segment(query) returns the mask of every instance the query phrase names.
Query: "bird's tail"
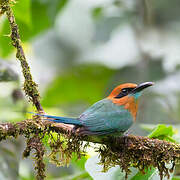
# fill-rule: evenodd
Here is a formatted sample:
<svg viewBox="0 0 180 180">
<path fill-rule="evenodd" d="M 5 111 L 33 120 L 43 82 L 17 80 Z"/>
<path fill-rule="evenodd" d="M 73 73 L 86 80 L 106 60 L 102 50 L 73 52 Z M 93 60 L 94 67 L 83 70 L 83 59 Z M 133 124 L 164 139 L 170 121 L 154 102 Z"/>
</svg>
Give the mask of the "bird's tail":
<svg viewBox="0 0 180 180">
<path fill-rule="evenodd" d="M 82 124 L 78 119 L 74 118 L 62 117 L 49 115 L 45 115 L 31 112 L 28 112 L 35 115 L 40 116 L 47 118 L 49 118 L 46 120 L 52 121 L 58 123 L 70 124 L 75 125 L 82 125 Z"/>
</svg>

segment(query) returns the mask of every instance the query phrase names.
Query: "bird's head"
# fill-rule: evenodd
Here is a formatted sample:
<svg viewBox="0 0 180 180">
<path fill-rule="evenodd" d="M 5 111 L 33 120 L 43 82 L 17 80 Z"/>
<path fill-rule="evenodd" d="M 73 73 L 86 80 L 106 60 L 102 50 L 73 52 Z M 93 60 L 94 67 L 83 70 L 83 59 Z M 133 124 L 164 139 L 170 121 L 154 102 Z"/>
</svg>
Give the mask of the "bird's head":
<svg viewBox="0 0 180 180">
<path fill-rule="evenodd" d="M 111 101 L 117 105 L 125 106 L 124 107 L 124 108 L 129 110 L 135 119 L 136 119 L 136 115 L 138 107 L 138 100 L 142 93 L 142 89 L 143 90 L 148 87 L 152 86 L 155 83 L 151 82 L 146 82 L 138 85 L 133 83 L 128 83 L 122 84 L 116 87 L 107 98 L 111 100 Z"/>
</svg>

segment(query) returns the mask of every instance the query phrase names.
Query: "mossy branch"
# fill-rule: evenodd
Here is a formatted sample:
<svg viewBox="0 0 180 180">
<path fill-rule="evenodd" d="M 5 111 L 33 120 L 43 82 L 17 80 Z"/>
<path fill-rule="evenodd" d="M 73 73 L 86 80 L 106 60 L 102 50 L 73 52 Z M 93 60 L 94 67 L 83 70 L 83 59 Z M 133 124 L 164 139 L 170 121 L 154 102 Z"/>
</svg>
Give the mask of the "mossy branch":
<svg viewBox="0 0 180 180">
<path fill-rule="evenodd" d="M 0 124 L 0 141 L 9 137 L 14 137 L 15 139 L 18 135 L 22 135 L 26 137 L 32 137 L 28 141 L 28 145 L 24 153 L 25 158 L 30 154 L 30 150 L 34 149 L 38 151 L 39 155 L 38 159 L 44 151 L 43 145 L 36 141 L 37 137 L 34 136 L 35 133 L 40 135 L 38 136 L 42 138 L 46 135 L 51 138 L 53 132 L 57 133 L 58 137 L 55 141 L 52 137 L 49 142 L 51 151 L 50 157 L 52 162 L 56 163 L 58 165 L 68 164 L 74 152 L 80 157 L 85 154 L 85 148 L 90 142 L 98 143 L 102 145 L 96 150 L 99 152 L 101 159 L 101 163 L 104 167 L 104 171 L 106 171 L 110 168 L 119 165 L 126 173 L 127 176 L 130 172 L 129 168 L 132 166 L 137 168 L 143 173 L 150 167 L 158 168 L 161 179 L 166 176 L 169 177 L 169 173 L 173 171 L 175 164 L 180 161 L 180 145 L 173 143 L 161 140 L 153 139 L 146 137 L 130 135 L 115 138 L 111 137 L 107 137 L 103 139 L 98 139 L 91 136 L 79 136 L 72 131 L 72 127 L 68 125 L 60 124 L 53 123 L 49 121 L 41 121 L 37 119 L 36 121 L 32 120 L 27 120 L 14 124 L 8 123 Z M 165 166 L 171 162 L 172 166 L 170 169 Z M 57 159 L 57 155 L 59 152 L 61 158 Z M 37 167 L 44 167 L 44 165 L 42 164 Z"/>
<path fill-rule="evenodd" d="M 30 68 L 26 59 L 23 48 L 21 44 L 20 36 L 19 31 L 18 25 L 16 23 L 15 18 L 13 12 L 11 8 L 11 4 L 9 3 L 13 3 L 13 0 L 0 0 L 0 17 L 2 14 L 6 14 L 8 21 L 9 21 L 11 33 L 10 36 L 12 43 L 12 44 L 16 49 L 16 58 L 20 61 L 24 78 L 24 84 L 23 88 L 30 101 L 34 104 L 38 112 L 44 112 L 42 107 L 40 103 L 40 95 L 37 88 L 37 85 L 33 80 L 30 70 Z M 37 172 L 37 176 L 36 176 L 38 180 L 43 180 L 45 177 L 45 165 L 43 161 L 44 151 L 44 147 L 41 140 L 40 135 L 36 132 L 34 132 L 34 138 L 27 138 L 27 145 L 26 150 L 29 150 L 29 153 L 33 148 L 36 152 L 35 153 L 35 169 Z M 11 133 L 16 136 L 16 135 L 21 134 L 21 127 L 18 132 L 18 130 L 13 128 L 12 131 L 7 131 L 7 133 Z M 2 134 L 0 134 L 0 139 L 6 137 Z M 35 142 L 34 144 L 29 142 Z M 27 131 L 28 133 L 28 130 L 24 130 Z M 13 127 L 12 125 L 11 128 Z"/>
<path fill-rule="evenodd" d="M 45 151 L 45 147 L 43 146 L 41 138 L 37 135 L 34 135 L 34 136 L 28 139 L 27 140 L 27 146 L 25 150 L 24 149 L 23 157 L 27 157 L 29 156 L 31 151 L 34 150 L 35 150 L 35 158 L 34 156 L 35 162 L 35 170 L 37 171 L 37 175 L 36 176 L 37 180 L 42 180 L 46 177 L 45 172 L 45 163 L 43 162 L 43 158 Z"/>
<path fill-rule="evenodd" d="M 33 103 L 39 112 L 43 112 L 43 109 L 40 103 L 40 95 L 37 88 L 37 84 L 33 81 L 29 66 L 26 59 L 23 48 L 21 44 L 20 36 L 18 26 L 16 23 L 14 15 L 12 10 L 10 4 L 12 1 L 8 0 L 1 0 L 0 3 L 0 14 L 5 13 L 8 19 L 10 26 L 11 33 L 10 36 L 12 41 L 12 45 L 16 48 L 17 52 L 16 53 L 16 58 L 20 61 L 24 78 L 25 78 L 24 85 L 23 90 L 24 88 L 25 93 Z"/>
</svg>

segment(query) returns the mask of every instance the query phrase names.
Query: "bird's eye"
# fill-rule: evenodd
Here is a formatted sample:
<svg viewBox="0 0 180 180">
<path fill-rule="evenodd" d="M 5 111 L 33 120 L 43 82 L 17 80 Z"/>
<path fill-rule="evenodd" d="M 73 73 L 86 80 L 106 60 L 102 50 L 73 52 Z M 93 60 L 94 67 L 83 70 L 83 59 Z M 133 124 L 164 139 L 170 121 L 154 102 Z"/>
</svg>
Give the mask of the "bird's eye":
<svg viewBox="0 0 180 180">
<path fill-rule="evenodd" d="M 121 98 L 129 94 L 133 89 L 134 88 L 123 88 L 121 91 L 115 98 Z"/>
<path fill-rule="evenodd" d="M 125 94 L 128 93 L 128 89 L 122 89 L 121 92 Z"/>
</svg>

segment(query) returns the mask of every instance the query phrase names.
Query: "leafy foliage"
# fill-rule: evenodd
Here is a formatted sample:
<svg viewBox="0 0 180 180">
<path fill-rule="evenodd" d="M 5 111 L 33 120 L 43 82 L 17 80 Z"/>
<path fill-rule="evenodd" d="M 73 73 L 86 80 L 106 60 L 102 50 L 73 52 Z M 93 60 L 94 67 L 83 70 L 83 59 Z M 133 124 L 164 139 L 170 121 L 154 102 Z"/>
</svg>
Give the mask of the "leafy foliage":
<svg viewBox="0 0 180 180">
<path fill-rule="evenodd" d="M 175 142 L 172 137 L 174 133 L 172 126 L 160 125 L 158 125 L 150 135 L 147 136 L 151 138 L 156 138 L 169 141 L 174 142 Z"/>
<path fill-rule="evenodd" d="M 68 1 L 69 0 L 59 0 L 61 1 L 56 0 L 52 1 L 48 0 L 49 1 L 33 0 L 18 0 L 13 6 L 13 11 L 16 18 L 17 23 L 19 27 L 22 41 L 25 42 L 42 32 L 52 27 L 53 24 L 57 14 L 63 9 Z M 10 39 L 6 36 L 10 34 L 9 24 L 8 23 L 7 19 L 3 19 L 5 20 L 0 25 L 0 56 L 3 57 L 7 57 L 13 50 Z"/>
</svg>

